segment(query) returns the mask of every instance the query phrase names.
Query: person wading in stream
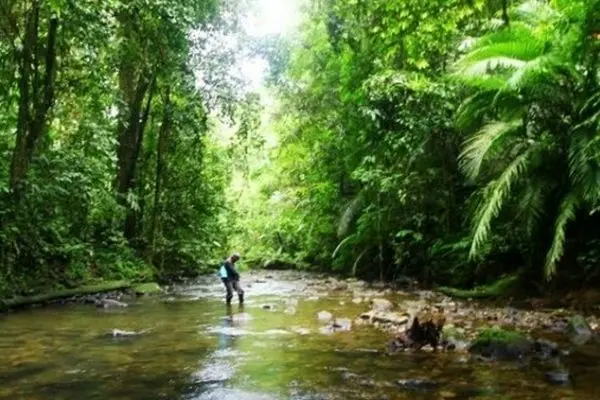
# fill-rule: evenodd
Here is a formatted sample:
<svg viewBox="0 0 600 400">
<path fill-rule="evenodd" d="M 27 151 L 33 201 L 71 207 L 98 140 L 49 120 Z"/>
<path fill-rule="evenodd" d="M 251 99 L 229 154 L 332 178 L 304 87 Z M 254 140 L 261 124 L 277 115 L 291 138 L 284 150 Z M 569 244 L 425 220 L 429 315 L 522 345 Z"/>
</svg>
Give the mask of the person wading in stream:
<svg viewBox="0 0 600 400">
<path fill-rule="evenodd" d="M 219 273 L 220 277 L 226 288 L 226 304 L 230 306 L 233 295 L 234 290 L 237 292 L 240 304 L 242 304 L 244 300 L 244 292 L 241 288 L 239 284 L 239 274 L 234 267 L 236 262 L 240 259 L 240 254 L 234 253 L 220 266 Z"/>
</svg>

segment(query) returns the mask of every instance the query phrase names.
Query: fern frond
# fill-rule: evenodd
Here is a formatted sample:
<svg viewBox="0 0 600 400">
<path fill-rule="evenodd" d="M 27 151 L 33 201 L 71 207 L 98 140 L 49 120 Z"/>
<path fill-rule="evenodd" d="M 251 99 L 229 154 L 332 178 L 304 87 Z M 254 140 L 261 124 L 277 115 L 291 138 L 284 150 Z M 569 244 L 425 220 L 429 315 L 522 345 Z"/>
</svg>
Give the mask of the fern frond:
<svg viewBox="0 0 600 400">
<path fill-rule="evenodd" d="M 577 197 L 573 192 L 564 198 L 560 206 L 559 213 L 555 222 L 554 233 L 551 247 L 547 254 L 545 266 L 545 273 L 546 279 L 550 279 L 556 272 L 556 263 L 560 260 L 564 253 L 564 249 L 566 232 L 566 228 L 569 222 L 575 218 L 576 211 L 579 205 L 579 201 Z"/>
<path fill-rule="evenodd" d="M 487 189 L 487 193 L 476 213 L 476 217 L 474 222 L 473 237 L 469 255 L 470 259 L 479 256 L 479 250 L 487 240 L 490 232 L 491 221 L 498 216 L 501 209 L 511 192 L 511 188 L 515 185 L 525 172 L 529 163 L 529 158 L 536 149 L 536 146 L 530 146 L 510 163 L 497 180 L 489 183 Z"/>
<path fill-rule="evenodd" d="M 460 166 L 463 171 L 470 179 L 474 179 L 479 175 L 483 161 L 488 154 L 493 151 L 494 145 L 498 143 L 504 137 L 514 132 L 523 125 L 521 118 L 509 121 L 499 121 L 488 124 L 481 129 L 477 134 L 467 141 L 465 148 L 459 157 Z"/>
</svg>

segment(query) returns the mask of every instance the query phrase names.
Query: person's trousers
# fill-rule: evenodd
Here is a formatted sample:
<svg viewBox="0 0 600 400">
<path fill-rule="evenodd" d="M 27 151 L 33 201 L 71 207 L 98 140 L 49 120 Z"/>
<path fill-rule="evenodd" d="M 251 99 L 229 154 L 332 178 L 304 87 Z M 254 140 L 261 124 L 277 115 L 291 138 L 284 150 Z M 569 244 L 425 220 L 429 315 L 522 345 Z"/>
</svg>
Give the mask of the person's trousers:
<svg viewBox="0 0 600 400">
<path fill-rule="evenodd" d="M 244 292 L 239 285 L 238 280 L 226 278 L 221 278 L 224 284 L 226 289 L 226 300 L 227 304 L 230 304 L 233 296 L 233 290 L 238 294 L 239 302 L 243 303 Z"/>
</svg>

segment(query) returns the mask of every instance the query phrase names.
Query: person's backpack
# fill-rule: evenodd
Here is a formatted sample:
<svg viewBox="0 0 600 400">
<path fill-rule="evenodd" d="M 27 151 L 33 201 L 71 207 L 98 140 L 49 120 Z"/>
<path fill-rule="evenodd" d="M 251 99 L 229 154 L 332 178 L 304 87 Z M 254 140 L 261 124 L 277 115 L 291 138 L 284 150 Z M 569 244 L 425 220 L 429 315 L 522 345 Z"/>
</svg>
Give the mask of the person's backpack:
<svg viewBox="0 0 600 400">
<path fill-rule="evenodd" d="M 228 275 L 227 270 L 225 264 L 225 262 L 222 262 L 220 265 L 218 272 L 220 278 L 228 278 Z"/>
</svg>

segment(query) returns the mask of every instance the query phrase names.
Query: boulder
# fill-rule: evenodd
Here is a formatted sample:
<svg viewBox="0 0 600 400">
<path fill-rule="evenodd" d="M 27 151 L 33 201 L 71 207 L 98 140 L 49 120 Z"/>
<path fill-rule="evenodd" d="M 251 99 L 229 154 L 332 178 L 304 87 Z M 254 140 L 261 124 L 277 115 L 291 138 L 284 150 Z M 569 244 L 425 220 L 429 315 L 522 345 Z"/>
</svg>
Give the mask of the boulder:
<svg viewBox="0 0 600 400">
<path fill-rule="evenodd" d="M 482 330 L 469 348 L 469 352 L 480 359 L 494 361 L 498 360 L 513 361 L 519 360 L 533 353 L 534 349 L 534 342 L 521 333 L 514 331 L 506 330 L 495 327 Z"/>
<path fill-rule="evenodd" d="M 159 294 L 163 292 L 160 286 L 155 282 L 150 282 L 152 283 L 146 283 L 135 286 L 134 290 L 136 294 L 136 295 L 140 296 L 147 295 Z"/>
<path fill-rule="evenodd" d="M 577 345 L 583 345 L 589 341 L 593 337 L 593 332 L 584 317 L 580 315 L 577 315 L 570 318 L 568 322 L 568 330 L 570 338 L 573 343 Z"/>
<path fill-rule="evenodd" d="M 317 314 L 317 319 L 322 322 L 329 322 L 333 319 L 333 315 L 330 312 L 326 311 L 322 311 Z"/>
<path fill-rule="evenodd" d="M 379 312 L 372 310 L 371 311 L 364 313 L 360 315 L 359 319 L 371 324 L 381 324 L 386 325 L 401 326 L 407 324 L 409 320 L 409 316 L 403 313 L 395 312 Z"/>
<path fill-rule="evenodd" d="M 393 308 L 393 304 L 389 300 L 381 298 L 375 298 L 371 300 L 371 307 L 373 311 L 380 312 L 384 312 L 391 311 Z"/>
<path fill-rule="evenodd" d="M 352 322 L 350 319 L 346 318 L 336 318 L 333 327 L 336 331 L 350 331 L 352 327 Z"/>
</svg>

